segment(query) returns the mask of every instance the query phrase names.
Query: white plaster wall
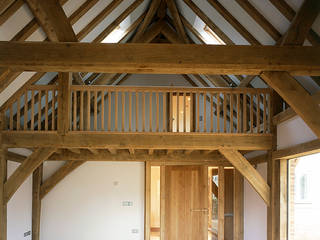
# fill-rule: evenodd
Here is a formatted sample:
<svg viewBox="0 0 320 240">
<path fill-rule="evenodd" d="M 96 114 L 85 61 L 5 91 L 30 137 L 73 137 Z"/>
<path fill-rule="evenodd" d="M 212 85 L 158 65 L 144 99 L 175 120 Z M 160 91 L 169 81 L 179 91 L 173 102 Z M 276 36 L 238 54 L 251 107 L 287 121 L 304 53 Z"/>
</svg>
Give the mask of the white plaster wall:
<svg viewBox="0 0 320 240">
<path fill-rule="evenodd" d="M 266 205 L 260 196 L 256 192 L 249 183 L 245 179 L 244 190 L 244 240 L 267 240 L 267 209 Z M 267 180 L 267 163 L 262 163 L 264 164 L 259 164 L 257 168 L 258 172 L 262 175 L 265 180 Z"/>
<path fill-rule="evenodd" d="M 245 182 L 244 193 L 244 208 L 245 222 L 244 232 L 245 240 L 255 240 L 257 239 L 262 240 L 266 239 L 267 233 L 267 210 L 266 206 L 261 198 L 247 182 Z M 300 117 L 296 117 L 278 125 L 277 130 L 277 148 L 282 149 L 306 142 L 313 140 L 317 138 L 311 130 Z M 265 163 L 263 164 L 259 164 L 257 169 L 262 176 L 266 179 L 267 173 L 267 164 Z"/>
<path fill-rule="evenodd" d="M 124 239 L 143 240 L 144 212 L 144 163 L 114 162 L 90 162 L 83 165 L 74 171 L 47 195 L 42 202 L 41 229 L 41 239 L 48 240 L 68 240 L 75 239 L 79 240 L 100 239 Z M 122 201 L 132 201 L 134 206 L 122 206 Z M 132 233 L 132 229 L 138 229 L 139 233 Z"/>
<path fill-rule="evenodd" d="M 8 203 L 7 216 L 8 214 L 7 221 L 7 232 L 8 240 L 31 240 L 31 236 L 24 237 L 24 233 L 30 231 L 31 229 L 32 204 L 32 177 L 30 176 L 21 186 Z M 8 161 L 8 177 L 10 176 L 19 165 L 19 164 L 14 162 Z"/>
<path fill-rule="evenodd" d="M 41 239 L 46 240 L 68 240 L 75 239 L 79 240 L 100 239 L 119 239 L 142 240 L 144 235 L 144 163 L 116 162 L 90 162 L 81 166 L 69 175 L 46 196 L 42 202 L 41 225 Z M 8 204 L 8 240 L 31 240 L 31 236 L 23 237 L 24 232 L 31 231 L 32 189 L 32 177 L 29 177 L 15 194 Z M 58 167 L 55 163 L 45 164 L 44 176 L 47 177 Z M 11 174 L 18 165 L 17 163 L 9 162 L 8 174 Z M 133 206 L 122 206 L 122 201 L 133 201 Z M 132 233 L 132 229 L 137 229 L 139 233 Z"/>
<path fill-rule="evenodd" d="M 280 149 L 286 148 L 292 146 L 313 140 L 318 138 L 315 135 L 312 131 L 300 117 L 296 117 L 278 125 L 277 130 L 277 148 Z"/>
</svg>

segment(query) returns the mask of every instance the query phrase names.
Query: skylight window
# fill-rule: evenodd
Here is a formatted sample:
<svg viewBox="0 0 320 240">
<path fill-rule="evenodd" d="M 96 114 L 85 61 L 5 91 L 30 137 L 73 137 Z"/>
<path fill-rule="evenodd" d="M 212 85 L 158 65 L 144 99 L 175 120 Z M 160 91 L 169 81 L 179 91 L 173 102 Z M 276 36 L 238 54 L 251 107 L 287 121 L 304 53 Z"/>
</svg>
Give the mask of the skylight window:
<svg viewBox="0 0 320 240">
<path fill-rule="evenodd" d="M 207 38 L 204 33 L 203 36 L 206 40 L 208 40 L 208 42 L 215 42 L 210 44 L 214 44 L 225 45 L 225 44 L 211 29 L 206 25 L 205 24 L 204 31 L 208 36 L 209 39 L 207 39 Z"/>
<path fill-rule="evenodd" d="M 115 43 L 119 42 L 124 35 L 125 31 L 126 30 L 123 30 L 119 25 L 115 30 L 110 33 L 102 42 L 103 43 Z"/>
<path fill-rule="evenodd" d="M 126 30 L 130 27 L 131 23 L 131 17 L 129 16 L 121 22 L 120 25 L 117 26 L 102 42 L 103 43 L 118 43 L 125 35 L 126 34 Z"/>
<path fill-rule="evenodd" d="M 206 44 L 221 45 L 225 45 L 225 44 L 210 28 L 198 17 L 196 17 L 194 22 L 193 26 L 203 38 Z"/>
</svg>

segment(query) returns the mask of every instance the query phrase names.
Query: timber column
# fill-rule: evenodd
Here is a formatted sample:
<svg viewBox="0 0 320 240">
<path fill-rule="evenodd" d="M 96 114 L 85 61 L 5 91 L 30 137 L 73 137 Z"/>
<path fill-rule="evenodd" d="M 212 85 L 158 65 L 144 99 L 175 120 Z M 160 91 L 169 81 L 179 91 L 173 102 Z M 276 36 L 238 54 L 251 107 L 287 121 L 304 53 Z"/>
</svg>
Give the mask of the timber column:
<svg viewBox="0 0 320 240">
<path fill-rule="evenodd" d="M 4 185 L 7 179 L 7 167 L 6 152 L 7 150 L 3 144 L 2 137 L 2 130 L 4 129 L 5 125 L 5 117 L 4 113 L 0 113 L 0 240 L 6 240 L 7 238 L 7 204 L 5 198 Z"/>
</svg>

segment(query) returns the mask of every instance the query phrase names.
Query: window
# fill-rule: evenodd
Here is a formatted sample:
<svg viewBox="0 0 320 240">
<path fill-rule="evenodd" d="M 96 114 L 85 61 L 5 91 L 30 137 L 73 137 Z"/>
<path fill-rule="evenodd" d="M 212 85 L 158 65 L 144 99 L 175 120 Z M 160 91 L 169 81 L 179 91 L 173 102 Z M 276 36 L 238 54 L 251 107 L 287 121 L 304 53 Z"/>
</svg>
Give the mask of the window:
<svg viewBox="0 0 320 240">
<path fill-rule="evenodd" d="M 288 189 L 288 236 L 289 240 L 316 240 L 320 239 L 319 223 L 320 209 L 320 193 L 319 189 L 320 177 L 319 171 L 320 167 L 320 153 L 308 156 L 290 160 L 289 163 L 288 179 L 289 184 Z"/>
</svg>

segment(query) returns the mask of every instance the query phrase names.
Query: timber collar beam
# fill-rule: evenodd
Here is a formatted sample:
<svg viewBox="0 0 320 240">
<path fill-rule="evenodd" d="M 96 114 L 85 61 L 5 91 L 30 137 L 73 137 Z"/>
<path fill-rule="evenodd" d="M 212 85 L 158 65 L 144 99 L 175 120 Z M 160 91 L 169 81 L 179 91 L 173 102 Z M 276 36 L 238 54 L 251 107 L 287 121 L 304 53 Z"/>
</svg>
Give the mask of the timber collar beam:
<svg viewBox="0 0 320 240">
<path fill-rule="evenodd" d="M 194 133 L 190 134 L 182 133 L 163 133 L 159 134 L 155 133 L 107 133 L 109 134 L 101 133 L 82 132 L 80 133 L 69 133 L 64 136 L 60 135 L 55 132 L 49 133 L 25 132 L 16 132 L 4 131 L 2 134 L 3 143 L 6 147 L 11 148 L 19 147 L 28 148 L 54 147 L 57 148 L 78 148 L 117 149 L 145 149 L 198 150 L 216 150 L 222 148 L 244 150 L 269 150 L 272 146 L 272 134 L 216 134 Z"/>
<path fill-rule="evenodd" d="M 284 46 L 280 47 L 274 46 L 229 46 L 182 44 L 113 44 L 91 43 L 63 43 L 41 42 L 0 42 L 0 67 L 8 68 L 15 71 L 60 72 L 107 72 L 111 73 L 122 72 L 130 73 L 175 74 L 235 74 L 258 75 L 264 71 L 286 71 L 294 75 L 320 75 L 320 47 Z"/>
</svg>

